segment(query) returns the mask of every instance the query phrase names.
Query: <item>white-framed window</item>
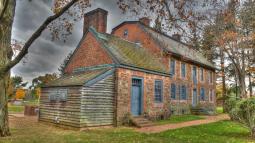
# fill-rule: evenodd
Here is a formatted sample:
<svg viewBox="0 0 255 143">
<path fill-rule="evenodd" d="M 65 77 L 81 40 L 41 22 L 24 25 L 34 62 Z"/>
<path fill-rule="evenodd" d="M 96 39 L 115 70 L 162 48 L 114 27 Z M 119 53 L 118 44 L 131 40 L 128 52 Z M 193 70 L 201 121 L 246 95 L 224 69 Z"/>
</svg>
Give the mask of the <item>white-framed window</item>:
<svg viewBox="0 0 255 143">
<path fill-rule="evenodd" d="M 187 100 L 187 89 L 186 85 L 182 85 L 181 87 L 180 85 L 180 100 Z"/>
<path fill-rule="evenodd" d="M 213 83 L 213 72 L 212 71 L 208 71 L 208 81 L 209 83 Z"/>
<path fill-rule="evenodd" d="M 209 92 L 209 101 L 212 102 L 214 101 L 214 90 L 210 89 Z"/>
<path fill-rule="evenodd" d="M 194 66 L 192 68 L 192 76 L 193 84 L 197 84 L 197 79 L 198 77 L 197 72 L 197 68 L 198 67 Z"/>
<path fill-rule="evenodd" d="M 200 99 L 201 101 L 205 101 L 206 97 L 205 99 L 205 91 L 204 87 L 201 87 L 200 90 Z"/>
<path fill-rule="evenodd" d="M 171 76 L 174 76 L 175 74 L 176 60 L 172 59 L 170 59 L 170 72 Z"/>
<path fill-rule="evenodd" d="M 154 101 L 158 103 L 160 102 L 160 104 L 163 100 L 163 81 L 161 80 L 155 80 L 154 85 Z"/>
<path fill-rule="evenodd" d="M 170 92 L 171 96 L 170 94 L 172 100 L 176 100 L 176 87 L 175 83 L 171 83 Z"/>
<path fill-rule="evenodd" d="M 200 71 L 200 81 L 204 81 L 204 70 L 201 66 Z"/>
<path fill-rule="evenodd" d="M 181 77 L 184 78 L 186 77 L 186 64 L 183 62 L 181 62 L 181 71 L 180 69 L 181 73 Z"/>
</svg>

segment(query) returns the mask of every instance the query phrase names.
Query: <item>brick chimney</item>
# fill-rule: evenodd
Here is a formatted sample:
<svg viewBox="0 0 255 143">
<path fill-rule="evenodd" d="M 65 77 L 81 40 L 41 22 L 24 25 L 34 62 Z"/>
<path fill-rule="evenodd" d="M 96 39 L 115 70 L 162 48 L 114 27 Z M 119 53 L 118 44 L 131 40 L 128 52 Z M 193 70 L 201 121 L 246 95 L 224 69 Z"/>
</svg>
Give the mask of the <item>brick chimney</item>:
<svg viewBox="0 0 255 143">
<path fill-rule="evenodd" d="M 177 41 L 180 41 L 181 39 L 181 35 L 177 33 L 175 34 L 173 34 L 172 37 L 174 39 Z"/>
<path fill-rule="evenodd" d="M 84 15 L 84 22 L 83 33 L 86 33 L 91 25 L 92 26 L 97 30 L 97 31 L 102 33 L 106 33 L 107 25 L 107 18 L 108 12 L 106 10 L 99 8 L 96 9 L 89 12 Z"/>
<path fill-rule="evenodd" d="M 147 17 L 143 17 L 139 19 L 140 22 L 147 26 L 150 26 L 150 22 L 151 20 Z"/>
</svg>

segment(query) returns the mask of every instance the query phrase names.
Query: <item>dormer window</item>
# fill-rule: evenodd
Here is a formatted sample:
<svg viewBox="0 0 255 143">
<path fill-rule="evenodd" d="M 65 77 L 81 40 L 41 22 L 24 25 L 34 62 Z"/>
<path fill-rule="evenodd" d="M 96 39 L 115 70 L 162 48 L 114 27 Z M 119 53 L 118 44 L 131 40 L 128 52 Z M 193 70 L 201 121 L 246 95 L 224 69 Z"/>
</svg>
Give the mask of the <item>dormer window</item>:
<svg viewBox="0 0 255 143">
<path fill-rule="evenodd" d="M 125 29 L 123 35 L 125 37 L 129 36 L 128 35 L 128 29 Z"/>
</svg>

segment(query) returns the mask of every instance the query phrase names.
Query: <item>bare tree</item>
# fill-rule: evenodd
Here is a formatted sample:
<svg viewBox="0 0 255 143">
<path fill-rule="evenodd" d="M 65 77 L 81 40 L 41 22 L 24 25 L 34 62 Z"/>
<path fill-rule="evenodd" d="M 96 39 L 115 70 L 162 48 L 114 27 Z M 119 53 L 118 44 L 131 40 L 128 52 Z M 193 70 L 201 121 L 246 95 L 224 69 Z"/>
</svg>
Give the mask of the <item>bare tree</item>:
<svg viewBox="0 0 255 143">
<path fill-rule="evenodd" d="M 14 17 L 15 12 L 16 0 L 0 0 L 0 57 L 0 136 L 6 136 L 10 135 L 8 120 L 7 94 L 8 82 L 10 78 L 10 70 L 24 58 L 28 54 L 28 50 L 31 46 L 42 33 L 46 28 L 50 28 L 52 30 L 53 36 L 57 37 L 60 32 L 56 30 L 63 30 L 65 27 L 67 31 L 71 31 L 71 24 L 67 24 L 68 22 L 65 18 L 61 18 L 62 15 L 66 13 L 73 16 L 77 16 L 82 15 L 75 12 L 84 12 L 85 8 L 89 6 L 90 0 L 56 0 L 54 8 L 54 15 L 48 17 L 41 25 L 22 46 L 18 55 L 13 58 L 13 54 L 11 46 L 11 35 L 12 25 Z M 61 27 L 60 24 L 58 26 L 62 28 L 57 28 L 53 26 L 55 20 L 60 20 L 55 23 L 61 23 L 62 20 L 65 25 Z M 75 7 L 74 13 L 71 14 L 71 11 L 69 11 L 71 7 Z M 81 11 L 77 11 L 78 8 Z"/>
</svg>

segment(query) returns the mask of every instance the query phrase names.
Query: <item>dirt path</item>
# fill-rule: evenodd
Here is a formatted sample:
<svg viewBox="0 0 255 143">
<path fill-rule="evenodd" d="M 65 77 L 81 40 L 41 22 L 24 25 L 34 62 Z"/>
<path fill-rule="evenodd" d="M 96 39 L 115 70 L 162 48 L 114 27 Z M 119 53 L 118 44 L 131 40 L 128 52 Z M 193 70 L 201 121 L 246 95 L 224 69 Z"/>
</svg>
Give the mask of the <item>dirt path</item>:
<svg viewBox="0 0 255 143">
<path fill-rule="evenodd" d="M 223 120 L 228 120 L 230 119 L 228 115 L 226 114 L 220 114 L 222 115 L 212 116 L 206 116 L 206 119 L 197 120 L 184 122 L 182 123 L 171 124 L 161 125 L 153 126 L 149 127 L 145 127 L 137 129 L 135 129 L 139 132 L 148 133 L 156 133 L 168 130 L 180 128 L 192 126 L 194 126 L 198 125 L 211 123 L 216 122 Z"/>
</svg>

